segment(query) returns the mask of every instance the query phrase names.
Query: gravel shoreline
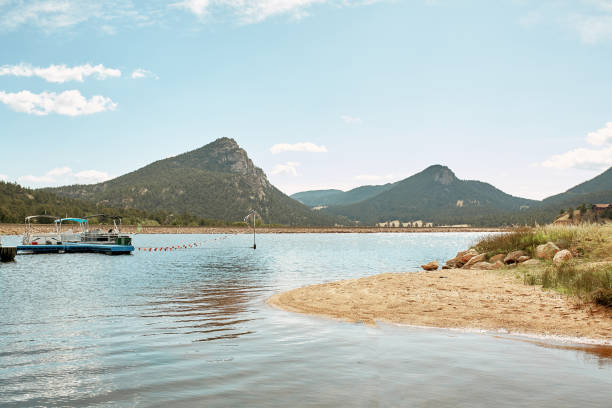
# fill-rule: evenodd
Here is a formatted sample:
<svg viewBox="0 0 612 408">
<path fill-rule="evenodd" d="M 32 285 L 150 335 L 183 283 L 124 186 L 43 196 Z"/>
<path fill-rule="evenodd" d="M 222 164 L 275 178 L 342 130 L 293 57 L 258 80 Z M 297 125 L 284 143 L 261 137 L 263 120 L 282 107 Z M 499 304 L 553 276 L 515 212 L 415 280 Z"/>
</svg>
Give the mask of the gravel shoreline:
<svg viewBox="0 0 612 408">
<path fill-rule="evenodd" d="M 505 228 L 459 228 L 445 227 L 423 228 L 395 228 L 363 227 L 257 227 L 256 232 L 260 234 L 265 233 L 416 233 L 439 232 L 499 232 L 508 231 L 511 229 Z M 160 226 L 149 227 L 145 226 L 139 227 L 131 225 L 124 225 L 121 230 L 126 233 L 133 234 L 137 233 L 142 234 L 251 234 L 253 230 L 247 227 L 194 227 Z M 25 228 L 23 224 L 0 224 L 0 235 L 22 235 Z M 41 232 L 49 232 L 53 231 L 53 226 L 49 225 L 36 225 L 35 228 Z M 95 227 L 103 230 L 110 228 L 110 225 L 96 225 Z M 64 223 L 63 228 L 65 229 L 74 228 Z"/>
</svg>

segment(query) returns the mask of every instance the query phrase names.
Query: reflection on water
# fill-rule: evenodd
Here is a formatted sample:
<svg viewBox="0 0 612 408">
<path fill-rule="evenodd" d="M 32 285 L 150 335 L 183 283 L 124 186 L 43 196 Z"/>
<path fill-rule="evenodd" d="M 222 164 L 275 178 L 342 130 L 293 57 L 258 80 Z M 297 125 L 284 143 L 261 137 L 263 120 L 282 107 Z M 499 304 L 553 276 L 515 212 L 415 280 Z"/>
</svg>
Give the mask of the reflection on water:
<svg viewBox="0 0 612 408">
<path fill-rule="evenodd" d="M 526 339 L 518 336 L 509 337 L 509 338 L 516 341 L 521 341 L 552 349 L 575 351 L 578 356 L 588 363 L 596 363 L 601 368 L 612 367 L 612 346 L 607 345 L 589 344 L 562 344 L 552 341 L 547 342 L 530 339 Z M 495 337 L 504 338 L 500 336 Z"/>
<path fill-rule="evenodd" d="M 254 298 L 267 290 L 264 288 L 250 285 L 240 280 L 227 280 L 185 289 L 181 291 L 171 293 L 171 297 L 149 302 L 151 310 L 142 317 L 156 319 L 171 317 L 174 325 L 169 326 L 164 324 L 159 327 L 160 333 L 167 334 L 200 334 L 204 336 L 196 341 L 205 341 L 232 338 L 251 333 L 251 331 L 243 331 L 244 323 L 254 320 L 253 315 L 248 313 L 249 304 Z"/>
<path fill-rule="evenodd" d="M 196 266 L 199 278 L 194 282 L 190 281 L 177 287 L 146 296 L 153 299 L 147 302 L 149 307 L 142 317 L 152 319 L 158 331 L 149 335 L 164 334 L 177 334 L 198 335 L 191 341 L 207 341 L 236 338 L 253 332 L 246 323 L 256 319 L 255 315 L 248 312 L 252 301 L 270 291 L 266 286 L 252 281 L 256 275 L 250 273 L 253 267 L 251 257 L 226 256 L 223 261 L 213 260 Z"/>
<path fill-rule="evenodd" d="M 380 272 L 410 271 L 429 260 L 445 261 L 481 234 L 300 234 L 260 236 L 256 252 L 249 248 L 251 236 L 235 236 L 188 251 L 109 257 L 92 254 L 21 256 L 16 263 L 0 266 L 0 407 L 61 406 L 388 406 L 419 405 L 442 406 L 607 406 L 612 396 L 611 348 L 528 341 L 475 334 L 382 325 L 375 328 L 288 313 L 267 307 L 265 301 L 272 293 L 304 285 L 365 276 Z M 137 245 L 156 246 L 208 240 L 204 237 L 164 236 L 136 236 Z"/>
</svg>

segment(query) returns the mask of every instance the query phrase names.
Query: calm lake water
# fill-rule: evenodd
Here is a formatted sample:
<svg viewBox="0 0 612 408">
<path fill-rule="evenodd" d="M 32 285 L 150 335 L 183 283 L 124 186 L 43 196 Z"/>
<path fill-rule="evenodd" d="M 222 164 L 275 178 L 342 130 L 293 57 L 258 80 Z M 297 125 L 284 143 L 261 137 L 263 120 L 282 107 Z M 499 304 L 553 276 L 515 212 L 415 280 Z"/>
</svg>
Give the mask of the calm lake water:
<svg viewBox="0 0 612 408">
<path fill-rule="evenodd" d="M 482 234 L 463 233 L 417 234 L 298 234 L 258 235 L 258 250 L 251 250 L 252 236 L 240 235 L 210 241 L 218 235 L 144 235 L 134 237 L 137 246 L 165 246 L 205 241 L 204 247 L 176 252 L 136 252 L 131 256 L 109 256 L 89 254 L 18 256 L 16 263 L 0 264 L 0 407 L 63 406 L 124 406 L 128 407 L 255 406 L 302 407 L 315 406 L 465 406 L 610 407 L 612 403 L 612 359 L 571 346 L 547 347 L 507 336 L 383 325 L 376 328 L 283 312 L 267 306 L 264 301 L 273 293 L 305 285 L 386 272 L 415 270 L 427 260 L 445 261 Z M 17 242 L 18 237 L 4 237 L 5 245 Z"/>
</svg>

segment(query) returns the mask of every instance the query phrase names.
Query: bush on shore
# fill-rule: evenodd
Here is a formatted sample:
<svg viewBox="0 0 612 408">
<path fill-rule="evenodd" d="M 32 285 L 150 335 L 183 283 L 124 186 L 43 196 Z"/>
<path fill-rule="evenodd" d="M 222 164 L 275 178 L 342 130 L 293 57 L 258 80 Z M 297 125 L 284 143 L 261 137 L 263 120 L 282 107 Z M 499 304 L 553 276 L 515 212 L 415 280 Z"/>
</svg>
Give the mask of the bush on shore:
<svg viewBox="0 0 612 408">
<path fill-rule="evenodd" d="M 593 224 L 582 224 L 580 225 L 550 225 L 533 228 L 522 228 L 508 233 L 487 236 L 475 244 L 474 248 L 480 253 L 486 252 L 488 257 L 501 253 L 507 253 L 518 250 L 522 250 L 534 257 L 536 246 L 550 242 L 555 243 L 559 248 L 570 250 L 574 256 L 573 260 L 555 266 L 550 260 L 543 261 L 540 266 L 520 268 L 517 272 L 522 273 L 524 282 L 531 285 L 537 285 L 579 298 L 581 300 L 612 308 L 612 227 Z"/>
</svg>

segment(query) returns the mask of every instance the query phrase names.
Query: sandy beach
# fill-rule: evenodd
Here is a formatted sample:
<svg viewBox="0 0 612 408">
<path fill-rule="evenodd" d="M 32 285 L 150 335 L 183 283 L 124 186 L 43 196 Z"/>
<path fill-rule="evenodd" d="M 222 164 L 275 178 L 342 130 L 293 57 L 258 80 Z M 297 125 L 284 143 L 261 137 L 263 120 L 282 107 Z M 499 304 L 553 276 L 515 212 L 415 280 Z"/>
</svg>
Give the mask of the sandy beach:
<svg viewBox="0 0 612 408">
<path fill-rule="evenodd" d="M 370 233 L 404 233 L 408 232 L 412 233 L 449 232 L 493 232 L 508 231 L 508 228 L 499 228 L 459 227 L 461 228 L 449 227 L 419 228 L 402 228 L 356 227 L 258 227 L 255 232 L 260 233 Z M 145 226 L 123 225 L 121 231 L 132 234 L 138 233 L 143 234 L 250 234 L 253 232 L 252 228 L 244 227 L 194 227 L 172 226 Z M 19 235 L 23 234 L 25 229 L 23 224 L 0 224 L 0 235 Z M 36 225 L 35 228 L 41 232 L 49 232 L 53 231 L 53 225 Z M 97 225 L 94 227 L 102 229 L 109 229 L 111 225 Z M 66 229 L 72 228 L 68 225 L 64 224 L 63 228 Z"/>
<path fill-rule="evenodd" d="M 553 291 L 543 290 L 538 286 L 527 286 L 510 271 L 484 271 L 455 269 L 413 273 L 387 273 L 364 278 L 309 286 L 274 295 L 267 301 L 270 305 L 288 311 L 335 318 L 351 322 L 360 322 L 372 325 L 379 321 L 420 326 L 503 331 L 533 335 L 548 335 L 597 340 L 604 344 L 612 344 L 612 310 L 592 305 L 582 305 Z"/>
</svg>

